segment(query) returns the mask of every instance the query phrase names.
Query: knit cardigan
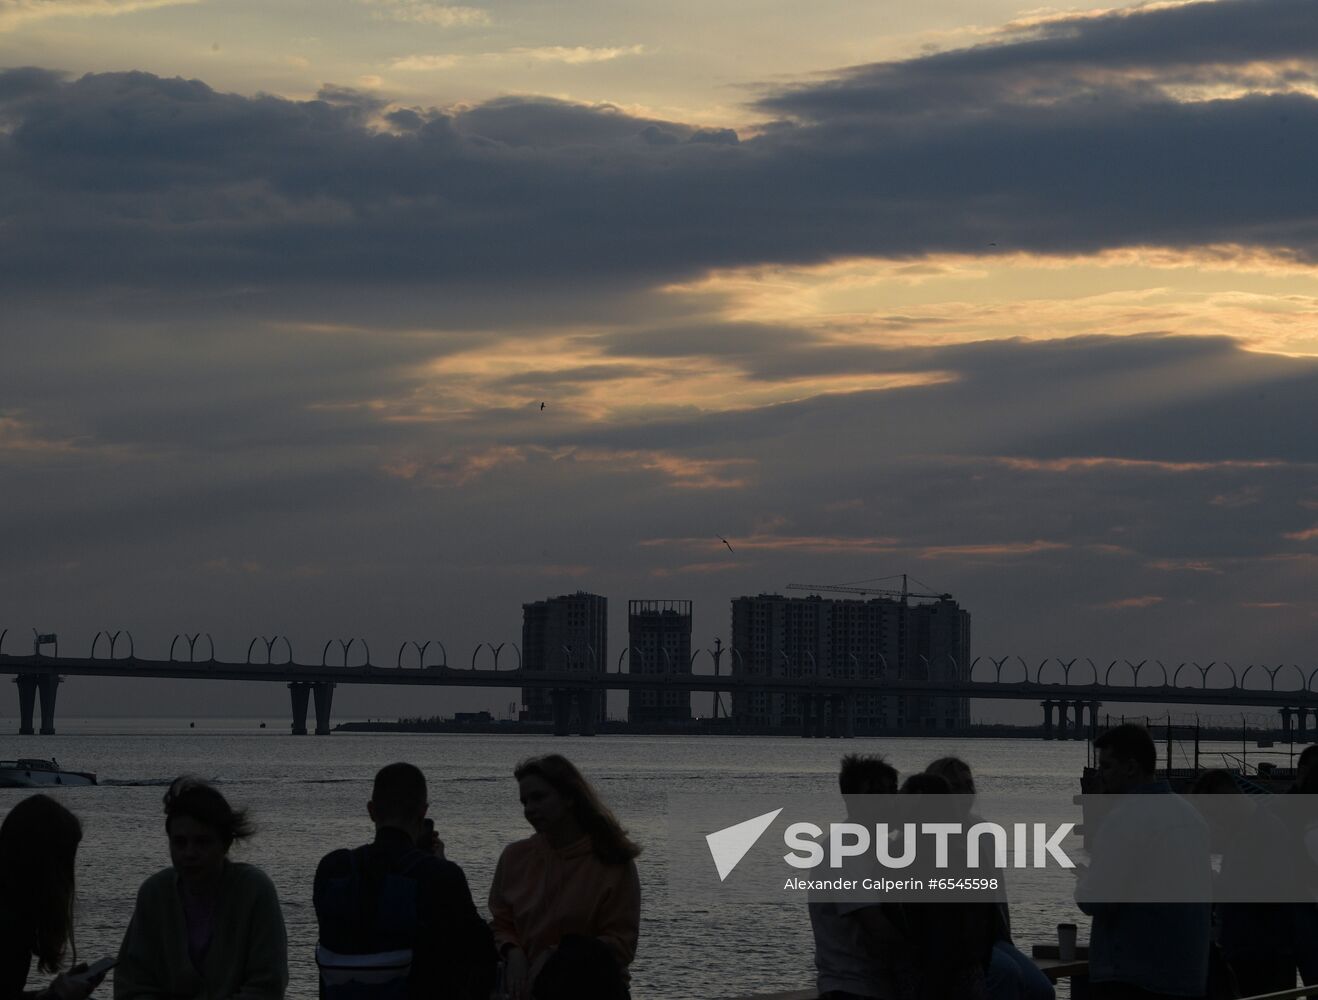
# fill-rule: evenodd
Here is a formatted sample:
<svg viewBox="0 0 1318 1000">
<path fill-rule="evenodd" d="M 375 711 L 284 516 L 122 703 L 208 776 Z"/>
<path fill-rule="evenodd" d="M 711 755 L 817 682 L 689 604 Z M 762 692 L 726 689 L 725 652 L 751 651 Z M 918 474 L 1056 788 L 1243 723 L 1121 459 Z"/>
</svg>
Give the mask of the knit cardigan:
<svg viewBox="0 0 1318 1000">
<path fill-rule="evenodd" d="M 286 934 L 274 884 L 264 872 L 251 865 L 226 861 L 221 877 L 213 935 L 201 968 L 195 968 L 189 956 L 186 925 L 176 871 L 167 868 L 145 880 L 138 893 L 136 907 L 122 943 L 114 973 L 114 1000 L 281 1000 L 288 982 Z"/>
</svg>

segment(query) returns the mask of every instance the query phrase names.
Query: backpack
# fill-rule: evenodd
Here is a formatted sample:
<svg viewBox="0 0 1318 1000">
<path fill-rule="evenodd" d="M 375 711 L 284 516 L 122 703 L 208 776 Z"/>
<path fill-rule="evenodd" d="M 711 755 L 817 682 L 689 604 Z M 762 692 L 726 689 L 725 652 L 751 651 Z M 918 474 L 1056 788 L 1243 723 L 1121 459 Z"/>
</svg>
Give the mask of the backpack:
<svg viewBox="0 0 1318 1000">
<path fill-rule="evenodd" d="M 352 953 L 334 952 L 318 941 L 315 953 L 323 1000 L 408 1000 L 408 983 L 413 957 L 412 947 L 417 931 L 417 881 L 407 876 L 425 855 L 413 851 L 400 872 L 375 873 L 367 862 L 368 846 L 349 851 L 351 871 L 345 876 L 327 880 L 319 900 L 318 915 L 323 930 L 328 923 L 338 931 L 335 937 L 353 942 Z"/>
</svg>

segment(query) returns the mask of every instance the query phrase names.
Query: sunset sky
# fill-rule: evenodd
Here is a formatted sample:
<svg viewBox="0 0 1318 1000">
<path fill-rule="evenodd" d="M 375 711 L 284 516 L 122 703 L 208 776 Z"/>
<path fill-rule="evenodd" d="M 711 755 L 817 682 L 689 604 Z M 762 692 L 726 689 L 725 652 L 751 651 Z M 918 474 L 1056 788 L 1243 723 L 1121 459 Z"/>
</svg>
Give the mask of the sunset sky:
<svg viewBox="0 0 1318 1000">
<path fill-rule="evenodd" d="M 59 632 L 61 653 L 83 655 L 98 629 L 131 629 L 139 655 L 163 657 L 175 632 L 210 631 L 222 658 L 241 658 L 253 635 L 288 635 L 298 660 L 317 661 L 325 640 L 360 636 L 390 666 L 402 641 L 441 639 L 456 666 L 481 642 L 520 642 L 520 604 L 582 588 L 610 598 L 610 662 L 625 648 L 628 598 L 693 599 L 696 645 L 729 640 L 729 599 L 799 582 L 836 583 L 908 574 L 969 608 L 978 656 L 1318 666 L 1318 13 L 1312 0 L 1260 0 L 1027 8 L 1001 0 L 896 3 L 672 0 L 661 5 L 393 0 L 0 0 L 0 621 L 7 653 L 30 652 L 31 628 Z M 286 691 L 70 679 L 58 712 L 286 713 Z M 506 707 L 506 692 L 433 697 L 354 688 L 336 694 L 336 717 Z"/>
</svg>

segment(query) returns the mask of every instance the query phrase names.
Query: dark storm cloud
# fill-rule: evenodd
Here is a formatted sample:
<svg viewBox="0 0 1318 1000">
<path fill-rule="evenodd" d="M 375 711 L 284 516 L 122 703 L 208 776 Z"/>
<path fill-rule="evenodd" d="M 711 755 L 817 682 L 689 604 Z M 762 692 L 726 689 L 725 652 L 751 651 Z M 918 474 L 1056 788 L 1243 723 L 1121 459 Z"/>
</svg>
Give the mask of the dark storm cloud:
<svg viewBox="0 0 1318 1000">
<path fill-rule="evenodd" d="M 827 82 L 801 86 L 763 97 L 758 106 L 773 113 L 824 121 L 846 116 L 969 115 L 1003 104 L 1155 99 L 1165 84 L 1258 82 L 1263 64 L 1278 63 L 1267 75 L 1274 82 L 1312 81 L 1312 64 L 1318 45 L 1318 21 L 1309 0 L 1220 0 L 1158 9 L 1123 9 L 1096 15 L 1059 16 L 1007 34 L 996 42 L 905 61 L 856 67 Z"/>
<path fill-rule="evenodd" d="M 201 83 L 126 72 L 58 82 L 44 70 L 12 70 L 0 76 L 0 203 L 6 236 L 0 249 L 0 280 L 7 292 L 90 286 L 224 287 L 323 282 L 361 286 L 519 281 L 597 285 L 656 282 L 714 267 L 761 262 L 810 262 L 857 254 L 906 256 L 987 248 L 1071 253 L 1136 244 L 1179 246 L 1237 242 L 1318 258 L 1318 101 L 1299 92 L 1180 104 L 1161 93 L 1158 72 L 1179 80 L 1233 66 L 1256 73 L 1270 59 L 1277 80 L 1295 72 L 1318 30 L 1303 1 L 1251 0 L 1068 20 L 1023 40 L 849 71 L 839 78 L 765 97 L 761 109 L 796 118 L 737 144 L 731 134 L 540 98 L 505 98 L 458 112 L 385 108 L 377 98 L 329 87 L 313 102 L 217 93 Z"/>
</svg>

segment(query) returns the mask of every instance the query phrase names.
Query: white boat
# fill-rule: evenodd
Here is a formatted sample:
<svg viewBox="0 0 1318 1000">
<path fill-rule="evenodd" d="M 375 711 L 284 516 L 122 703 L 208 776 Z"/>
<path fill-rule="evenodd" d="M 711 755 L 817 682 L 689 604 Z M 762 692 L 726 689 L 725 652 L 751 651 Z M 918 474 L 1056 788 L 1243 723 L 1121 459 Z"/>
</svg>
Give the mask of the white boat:
<svg viewBox="0 0 1318 1000">
<path fill-rule="evenodd" d="M 96 785 L 97 781 L 94 773 L 62 770 L 55 759 L 20 758 L 16 760 L 0 761 L 0 787 L 39 788 L 43 787 Z"/>
</svg>

